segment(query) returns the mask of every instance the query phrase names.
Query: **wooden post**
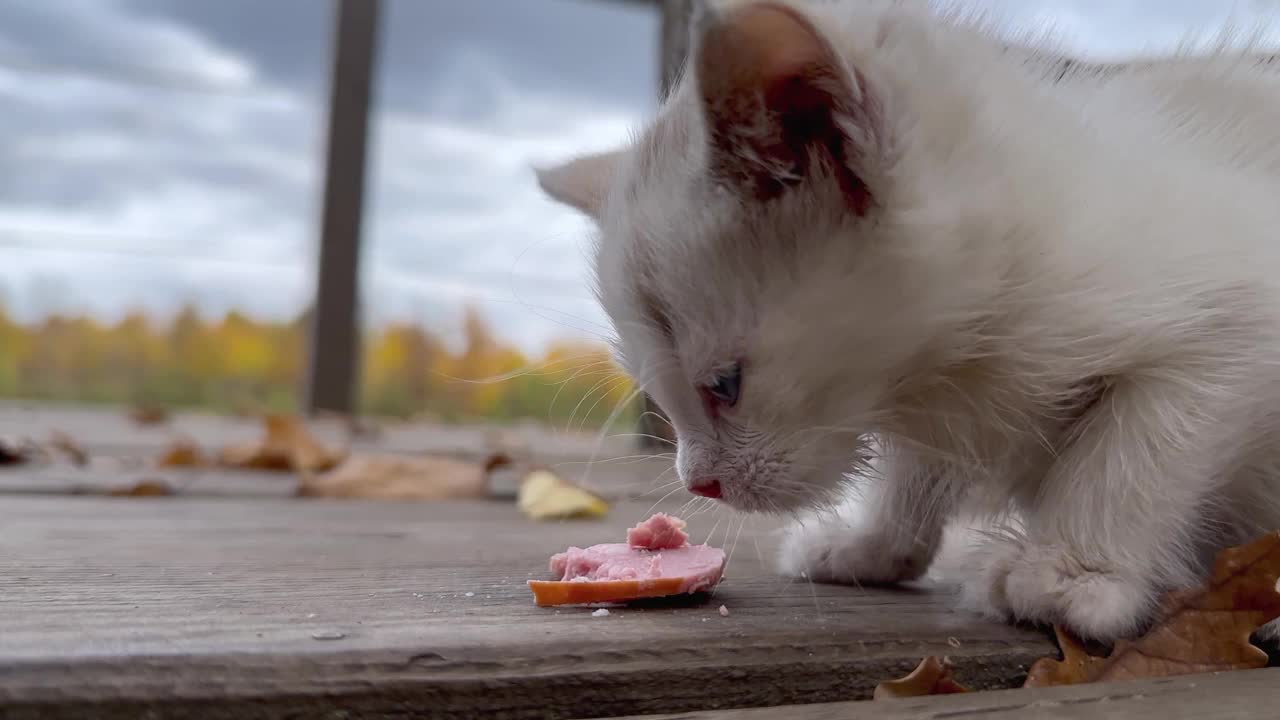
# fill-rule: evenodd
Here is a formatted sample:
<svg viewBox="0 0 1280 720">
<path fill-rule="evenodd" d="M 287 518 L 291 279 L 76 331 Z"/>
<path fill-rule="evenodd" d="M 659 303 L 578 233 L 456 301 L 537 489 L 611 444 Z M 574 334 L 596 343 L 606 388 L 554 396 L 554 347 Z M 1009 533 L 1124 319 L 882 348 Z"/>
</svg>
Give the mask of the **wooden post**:
<svg viewBox="0 0 1280 720">
<path fill-rule="evenodd" d="M 673 88 L 680 76 L 689 53 L 691 26 L 700 0 L 661 0 L 660 77 L 659 97 L 664 100 Z"/>
<path fill-rule="evenodd" d="M 660 0 L 661 15 L 659 97 L 665 100 L 679 80 L 690 50 L 691 26 L 701 0 Z M 670 450 L 671 446 L 663 440 L 675 442 L 675 434 L 665 415 L 654 401 L 645 394 L 642 406 L 644 413 L 639 424 L 639 431 L 645 435 L 640 438 L 641 445 L 647 448 Z"/>
<path fill-rule="evenodd" d="M 381 0 L 335 0 L 334 26 L 323 202 L 314 304 L 310 329 L 309 360 L 305 391 L 305 405 L 308 412 L 329 411 L 351 414 L 355 409 L 355 397 L 362 340 L 359 325 L 359 265 L 370 107 L 375 75 L 378 20 Z"/>
</svg>

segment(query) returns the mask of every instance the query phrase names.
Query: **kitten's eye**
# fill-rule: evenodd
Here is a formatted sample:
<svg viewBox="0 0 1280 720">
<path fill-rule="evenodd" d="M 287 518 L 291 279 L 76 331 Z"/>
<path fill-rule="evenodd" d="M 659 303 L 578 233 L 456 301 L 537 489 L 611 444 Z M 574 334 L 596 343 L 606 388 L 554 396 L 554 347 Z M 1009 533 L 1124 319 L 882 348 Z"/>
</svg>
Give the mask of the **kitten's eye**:
<svg viewBox="0 0 1280 720">
<path fill-rule="evenodd" d="M 721 407 L 732 407 L 737 404 L 741 389 L 741 363 L 736 363 L 731 369 L 717 377 L 714 382 L 701 388 L 704 398 L 711 410 Z"/>
</svg>

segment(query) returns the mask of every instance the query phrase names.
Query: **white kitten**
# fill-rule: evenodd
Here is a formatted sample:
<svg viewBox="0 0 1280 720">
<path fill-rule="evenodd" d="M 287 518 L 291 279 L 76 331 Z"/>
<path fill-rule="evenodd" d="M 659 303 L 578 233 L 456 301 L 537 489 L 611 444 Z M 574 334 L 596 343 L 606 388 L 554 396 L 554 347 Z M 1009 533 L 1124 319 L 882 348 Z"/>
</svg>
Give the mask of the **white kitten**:
<svg viewBox="0 0 1280 720">
<path fill-rule="evenodd" d="M 784 570 L 841 582 L 896 582 L 924 574 L 937 551 L 945 524 L 966 510 L 1002 525 L 968 566 L 967 596 L 990 615 L 1067 624 L 1083 635 L 1106 639 L 1135 631 L 1162 589 L 1194 582 L 1214 550 L 1280 525 L 1280 83 L 1230 59 L 1175 63 L 1106 76 L 1056 75 L 1019 61 L 984 34 L 906 8 L 856 3 L 838 8 L 757 1 L 708 17 L 686 78 L 634 145 L 541 173 L 547 192 L 595 217 L 602 232 L 596 257 L 599 294 L 617 329 L 620 361 L 670 415 L 679 435 L 678 469 L 689 488 L 745 511 L 816 512 L 792 533 L 782 551 Z"/>
</svg>

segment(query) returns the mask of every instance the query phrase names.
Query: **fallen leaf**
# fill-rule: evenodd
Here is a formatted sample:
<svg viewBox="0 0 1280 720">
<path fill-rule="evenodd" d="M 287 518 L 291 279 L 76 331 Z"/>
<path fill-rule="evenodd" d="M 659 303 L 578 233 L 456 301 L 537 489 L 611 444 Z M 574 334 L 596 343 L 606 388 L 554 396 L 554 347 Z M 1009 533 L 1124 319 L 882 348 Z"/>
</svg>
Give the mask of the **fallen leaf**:
<svg viewBox="0 0 1280 720">
<path fill-rule="evenodd" d="M 421 456 L 358 454 L 353 455 L 331 472 L 323 475 L 304 474 L 298 489 L 298 495 L 306 497 L 350 498 L 388 500 L 436 500 L 485 497 L 489 490 L 489 471 L 507 462 L 506 457 L 496 456 L 484 464 L 437 456 Z"/>
<path fill-rule="evenodd" d="M 30 461 L 31 457 L 31 452 L 29 446 L 10 439 L 0 438 L 0 466 L 8 466 L 24 464 Z"/>
<path fill-rule="evenodd" d="M 88 453 L 70 436 L 64 432 L 55 430 L 51 433 L 50 446 L 65 455 L 76 466 L 83 467 L 88 465 L 90 459 Z"/>
<path fill-rule="evenodd" d="M 145 405 L 139 405 L 132 408 L 129 413 L 130 419 L 136 424 L 141 426 L 156 425 L 166 423 L 169 419 L 168 411 L 162 407 Z"/>
<path fill-rule="evenodd" d="M 878 683 L 872 697 L 876 700 L 971 692 L 968 688 L 955 681 L 951 675 L 952 665 L 948 658 L 939 659 L 935 656 L 928 656 L 922 660 L 915 670 L 903 678 Z"/>
<path fill-rule="evenodd" d="M 109 491 L 107 495 L 119 497 L 157 497 L 170 496 L 175 493 L 168 484 L 160 480 L 143 480 L 131 486 L 122 488 L 116 488 Z"/>
<path fill-rule="evenodd" d="M 329 471 L 344 459 L 345 453 L 333 451 L 325 447 L 308 432 L 303 422 L 296 417 L 272 415 L 265 418 L 265 436 L 261 441 L 225 448 L 219 460 L 225 466 L 243 469 L 276 470 L 292 470 L 305 473 Z"/>
<path fill-rule="evenodd" d="M 1106 662 L 1106 658 L 1089 655 L 1079 640 L 1064 628 L 1055 625 L 1054 630 L 1063 659 L 1043 658 L 1037 661 L 1031 666 L 1023 687 L 1045 687 L 1090 682 Z"/>
<path fill-rule="evenodd" d="M 535 470 L 527 475 L 522 482 L 517 497 L 517 507 L 529 517 L 536 520 L 552 520 L 576 518 L 600 518 L 607 514 L 609 507 L 607 502 L 594 494 L 570 484 L 549 471 Z"/>
<path fill-rule="evenodd" d="M 205 465 L 205 458 L 196 444 L 188 438 L 178 438 L 170 447 L 157 461 L 157 466 L 161 468 L 182 468 L 199 467 Z"/>
<path fill-rule="evenodd" d="M 1255 630 L 1280 616 L 1280 591 L 1276 591 L 1280 573 L 1280 531 L 1263 536 L 1249 544 L 1223 550 L 1216 558 L 1211 576 L 1202 587 L 1169 593 L 1162 602 L 1152 629 L 1136 641 L 1119 641 L 1108 657 L 1090 657 L 1076 640 L 1061 629 L 1057 631 L 1064 659 L 1043 658 L 1032 665 L 1024 687 L 1041 687 L 1091 682 L 1126 680 L 1265 667 L 1268 660 L 1266 653 L 1248 641 Z"/>
</svg>

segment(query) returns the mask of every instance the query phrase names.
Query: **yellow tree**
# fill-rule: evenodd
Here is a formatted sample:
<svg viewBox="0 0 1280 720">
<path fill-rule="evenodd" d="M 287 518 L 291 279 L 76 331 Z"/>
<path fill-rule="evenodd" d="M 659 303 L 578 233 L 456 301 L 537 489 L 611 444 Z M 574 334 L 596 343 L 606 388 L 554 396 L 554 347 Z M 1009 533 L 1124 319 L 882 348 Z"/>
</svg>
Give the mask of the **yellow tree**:
<svg viewBox="0 0 1280 720">
<path fill-rule="evenodd" d="M 456 377 L 464 379 L 469 382 L 460 393 L 464 399 L 462 406 L 463 414 L 472 417 L 484 417 L 499 414 L 504 394 L 510 390 L 506 376 L 525 367 L 527 363 L 523 355 L 517 350 L 498 341 L 491 328 L 477 307 L 469 305 L 464 309 L 463 325 L 464 349 L 457 361 Z"/>
<path fill-rule="evenodd" d="M 20 389 L 20 381 L 19 368 L 27 352 L 29 345 L 25 329 L 13 320 L 4 308 L 0 306 L 0 394 L 10 396 L 18 393 Z"/>
</svg>

